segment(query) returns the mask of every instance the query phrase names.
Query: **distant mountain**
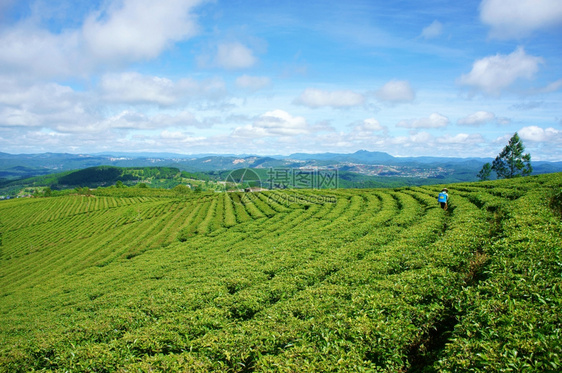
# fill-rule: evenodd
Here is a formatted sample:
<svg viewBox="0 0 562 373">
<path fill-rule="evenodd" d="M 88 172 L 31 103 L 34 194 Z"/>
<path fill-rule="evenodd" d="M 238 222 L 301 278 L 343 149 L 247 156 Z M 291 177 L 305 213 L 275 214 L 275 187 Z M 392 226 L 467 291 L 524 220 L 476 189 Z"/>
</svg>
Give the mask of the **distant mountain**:
<svg viewBox="0 0 562 373">
<path fill-rule="evenodd" d="M 285 157 L 286 159 L 305 160 L 323 160 L 339 162 L 346 162 L 362 164 L 403 164 L 407 163 L 424 164 L 433 164 L 437 163 L 446 164 L 469 163 L 477 163 L 481 165 L 487 162 L 490 162 L 494 159 L 486 158 L 478 158 L 474 157 L 468 158 L 440 157 L 423 156 L 421 157 L 396 157 L 384 152 L 372 152 L 364 150 L 360 150 L 354 153 L 320 153 L 316 154 L 312 153 L 296 153 Z"/>
<path fill-rule="evenodd" d="M 0 153 L 0 178 L 3 182 L 36 176 L 100 166 L 135 167 L 175 167 L 183 171 L 215 173 L 219 171 L 227 171 L 242 168 L 277 168 L 296 169 L 335 168 L 345 172 L 356 173 L 364 176 L 381 178 L 386 177 L 412 178 L 447 182 L 474 181 L 478 172 L 486 162 L 492 162 L 492 158 L 416 157 L 396 157 L 384 152 L 374 152 L 360 150 L 353 153 L 321 153 L 315 154 L 297 153 L 286 156 L 261 156 L 244 154 L 240 155 L 228 154 L 223 155 L 211 154 L 201 154 L 189 155 L 163 152 L 159 153 L 150 153 L 112 152 L 93 154 L 47 153 L 37 154 L 16 154 Z M 558 172 L 562 172 L 562 162 L 541 162 L 533 161 L 534 174 Z"/>
<path fill-rule="evenodd" d="M 476 163 L 480 164 L 480 166 L 487 162 L 491 162 L 494 160 L 491 158 L 466 158 L 444 157 L 436 157 L 424 156 L 422 157 L 395 157 L 393 162 L 400 163 L 406 163 L 429 164 L 434 164 L 438 163 L 443 164 L 455 164 L 464 163 L 468 164 L 472 163 Z"/>
<path fill-rule="evenodd" d="M 365 163 L 369 164 L 392 161 L 396 158 L 387 153 L 381 152 L 371 152 L 364 150 L 360 150 L 352 154 L 332 153 L 320 153 L 316 154 L 300 153 L 290 154 L 286 159 L 305 160 L 318 160 L 344 162 Z"/>
<path fill-rule="evenodd" d="M 212 153 L 190 154 L 186 154 L 163 152 L 102 152 L 92 154 L 95 156 L 114 157 L 135 158 L 156 159 L 154 158 L 167 159 L 196 159 L 210 157 L 245 157 L 256 156 L 252 154 L 220 154 Z"/>
</svg>

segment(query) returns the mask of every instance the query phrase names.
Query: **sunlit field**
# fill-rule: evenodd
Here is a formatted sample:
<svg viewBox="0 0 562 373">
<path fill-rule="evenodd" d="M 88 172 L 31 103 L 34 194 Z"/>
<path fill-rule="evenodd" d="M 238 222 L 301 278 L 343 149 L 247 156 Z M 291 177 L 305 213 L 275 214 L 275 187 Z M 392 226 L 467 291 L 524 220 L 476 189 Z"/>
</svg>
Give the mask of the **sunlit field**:
<svg viewBox="0 0 562 373">
<path fill-rule="evenodd" d="M 135 189 L 136 195 L 125 195 L 126 190 L 102 189 L 90 196 L 74 195 L 60 197 L 20 199 L 0 202 L 2 241 L 0 263 L 0 372 L 50 371 L 129 372 L 145 371 L 232 372 L 368 371 L 385 372 L 444 371 L 562 371 L 562 226 L 560 212 L 561 173 L 508 180 L 449 185 L 450 208 L 443 212 L 436 199 L 441 186 L 388 189 L 267 191 L 252 193 L 191 193 L 184 195 L 153 189 Z"/>
</svg>

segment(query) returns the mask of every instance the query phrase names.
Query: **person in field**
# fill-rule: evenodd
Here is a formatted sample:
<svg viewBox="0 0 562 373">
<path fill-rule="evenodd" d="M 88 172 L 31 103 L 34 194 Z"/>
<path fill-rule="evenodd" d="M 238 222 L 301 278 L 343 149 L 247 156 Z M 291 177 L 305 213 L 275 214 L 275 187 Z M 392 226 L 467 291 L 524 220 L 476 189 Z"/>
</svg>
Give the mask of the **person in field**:
<svg viewBox="0 0 562 373">
<path fill-rule="evenodd" d="M 447 188 L 443 188 L 441 192 L 439 194 L 437 200 L 438 198 L 438 202 L 443 210 L 446 211 L 448 207 L 448 202 L 449 198 L 448 194 L 448 190 Z"/>
</svg>

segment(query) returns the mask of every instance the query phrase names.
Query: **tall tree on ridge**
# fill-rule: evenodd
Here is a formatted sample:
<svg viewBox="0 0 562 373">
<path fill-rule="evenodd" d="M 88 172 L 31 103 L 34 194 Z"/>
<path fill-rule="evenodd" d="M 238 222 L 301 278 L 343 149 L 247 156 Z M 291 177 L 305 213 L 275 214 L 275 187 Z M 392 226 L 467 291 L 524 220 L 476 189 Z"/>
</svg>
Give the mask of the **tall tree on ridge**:
<svg viewBox="0 0 562 373">
<path fill-rule="evenodd" d="M 499 178 L 511 178 L 530 175 L 532 173 L 531 158 L 530 154 L 523 154 L 525 149 L 521 139 L 516 132 L 512 137 L 507 145 L 495 159 L 492 164 L 492 170 L 494 170 Z"/>
</svg>

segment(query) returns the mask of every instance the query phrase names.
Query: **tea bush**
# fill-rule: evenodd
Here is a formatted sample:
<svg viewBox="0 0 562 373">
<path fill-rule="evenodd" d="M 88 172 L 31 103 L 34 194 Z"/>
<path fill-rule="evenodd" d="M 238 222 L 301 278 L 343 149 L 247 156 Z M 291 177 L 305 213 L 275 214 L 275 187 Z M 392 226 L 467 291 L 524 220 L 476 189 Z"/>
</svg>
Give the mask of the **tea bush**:
<svg viewBox="0 0 562 373">
<path fill-rule="evenodd" d="M 451 202 L 448 211 L 440 210 L 436 197 L 442 186 L 347 190 L 291 190 L 244 193 L 181 193 L 147 188 L 108 188 L 86 195 L 0 201 L 3 244 L 0 257 L 0 371 L 13 372 L 41 371 L 110 372 L 150 371 L 233 372 L 264 371 L 484 372 L 493 371 L 561 371 L 562 292 L 561 221 L 553 199 L 562 184 L 561 173 L 505 180 L 448 185 Z"/>
</svg>

